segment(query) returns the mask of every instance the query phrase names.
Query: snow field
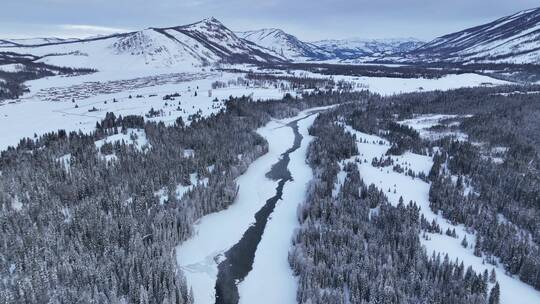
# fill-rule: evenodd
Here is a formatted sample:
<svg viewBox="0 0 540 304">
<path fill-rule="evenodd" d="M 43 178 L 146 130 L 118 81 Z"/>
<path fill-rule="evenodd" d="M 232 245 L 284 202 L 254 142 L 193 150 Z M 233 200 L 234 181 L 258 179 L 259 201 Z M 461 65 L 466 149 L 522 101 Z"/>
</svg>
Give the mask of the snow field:
<svg viewBox="0 0 540 304">
<path fill-rule="evenodd" d="M 222 100 L 230 97 L 251 96 L 255 100 L 281 99 L 286 92 L 273 88 L 233 87 L 211 90 L 212 83 L 217 80 L 225 82 L 244 76 L 240 74 L 219 72 L 204 68 L 158 68 L 149 66 L 144 69 L 106 70 L 91 74 L 76 76 L 54 76 L 26 82 L 30 92 L 18 100 L 0 103 L 0 129 L 11 132 L 0 132 L 0 150 L 17 144 L 22 137 L 31 137 L 58 130 L 90 132 L 94 130 L 95 123 L 104 118 L 107 112 L 113 112 L 117 115 L 146 115 L 152 108 L 157 111 L 163 111 L 160 116 L 148 119 L 173 124 L 179 116 L 186 122 L 189 116 L 198 113 L 204 116 L 217 112 L 223 108 Z M 468 86 L 478 86 L 484 83 L 503 84 L 507 82 L 475 74 L 451 75 L 438 79 L 406 79 L 371 77 L 334 76 L 335 81 L 343 80 L 360 84 L 359 89 L 366 89 L 385 95 L 422 90 L 442 90 Z M 167 84 L 167 77 L 183 71 L 187 78 L 184 82 L 173 81 Z M 303 71 L 292 71 L 293 75 L 322 78 L 330 76 Z M 122 82 L 110 91 L 103 89 L 93 92 L 92 86 L 108 88 L 107 82 Z M 165 102 L 162 96 L 179 92 L 183 96 Z M 276 75 L 284 75 L 283 71 L 271 70 L 266 72 Z M 258 68 L 251 66 L 230 66 L 254 70 Z M 50 102 L 50 98 L 64 100 L 63 102 Z M 71 95 L 75 95 L 75 103 L 71 102 Z M 297 92 L 288 92 L 294 96 Z M 135 98 L 141 94 L 144 98 Z"/>
<path fill-rule="evenodd" d="M 485 84 L 500 85 L 509 84 L 509 82 L 495 79 L 487 76 L 471 73 L 457 75 L 453 74 L 436 79 L 416 78 L 400 78 L 378 77 L 362 77 L 335 75 L 331 76 L 336 82 L 342 80 L 359 84 L 363 86 L 363 88 L 382 95 L 389 95 L 422 91 L 448 90 L 466 87 L 477 87 Z M 330 78 L 330 76 L 316 73 L 296 70 L 291 72 L 297 76 L 304 76 L 318 78 Z"/>
<path fill-rule="evenodd" d="M 217 80 L 225 81 L 239 76 L 239 74 L 201 74 L 205 78 L 188 81 L 178 84 L 167 84 L 145 87 L 131 90 L 127 89 L 111 94 L 100 93 L 84 99 L 76 99 L 74 103 L 70 101 L 55 102 L 42 99 L 43 91 L 52 88 L 65 88 L 86 83 L 132 79 L 136 77 L 146 77 L 142 74 L 127 75 L 115 75 L 100 72 L 95 74 L 75 77 L 64 77 L 56 76 L 28 82 L 31 92 L 18 101 L 12 101 L 0 104 L 0 131 L 0 151 L 17 144 L 22 137 L 32 137 L 61 129 L 68 131 L 81 131 L 87 133 L 95 130 L 95 124 L 103 119 L 107 112 L 114 112 L 116 116 L 136 115 L 143 116 L 149 112 L 152 108 L 157 111 L 164 111 L 159 116 L 146 119 L 152 121 L 162 121 L 168 124 L 173 124 L 178 117 L 182 117 L 185 123 L 189 123 L 188 117 L 199 112 L 204 117 L 218 112 L 225 107 L 222 101 L 230 97 L 251 96 L 256 100 L 279 99 L 285 94 L 278 89 L 270 88 L 228 88 L 213 90 L 210 97 L 208 93 L 213 82 Z M 181 93 L 173 100 L 162 100 L 165 94 Z M 139 94 L 143 98 L 136 98 Z M 214 102 L 216 97 L 219 102 Z"/>
</svg>

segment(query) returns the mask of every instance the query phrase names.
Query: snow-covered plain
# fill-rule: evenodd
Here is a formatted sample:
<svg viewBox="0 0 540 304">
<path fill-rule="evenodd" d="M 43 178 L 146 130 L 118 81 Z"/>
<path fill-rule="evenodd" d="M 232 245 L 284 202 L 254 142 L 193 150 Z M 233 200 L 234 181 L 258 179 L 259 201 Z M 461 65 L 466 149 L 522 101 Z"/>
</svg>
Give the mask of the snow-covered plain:
<svg viewBox="0 0 540 304">
<path fill-rule="evenodd" d="M 20 64 L 7 64 L 3 65 L 0 65 L 0 71 L 9 72 L 13 73 L 14 72 L 18 72 L 24 69 L 24 65 Z"/>
<path fill-rule="evenodd" d="M 427 233 L 429 239 L 420 238 L 428 253 L 436 252 L 442 255 L 448 254 L 450 260 L 456 260 L 463 261 L 465 267 L 471 266 L 476 272 L 491 271 L 494 267 L 501 290 L 501 304 L 507 304 L 519 303 L 524 304 L 535 304 L 540 303 L 540 292 L 522 282 L 516 277 L 512 277 L 505 274 L 505 270 L 500 266 L 494 266 L 483 262 L 482 258 L 474 256 L 472 245 L 465 249 L 461 245 L 461 241 L 465 235 L 470 245 L 475 243 L 475 235 L 467 232 L 463 225 L 453 225 L 440 214 L 436 214 L 429 208 L 429 194 L 430 184 L 418 179 L 393 171 L 391 167 L 378 168 L 371 165 L 371 158 L 383 156 L 390 147 L 386 140 L 373 135 L 363 133 L 355 130 L 349 126 L 345 126 L 346 131 L 356 136 L 358 148 L 360 155 L 344 162 L 360 161 L 356 163 L 363 179 L 366 184 L 373 184 L 387 195 L 390 203 L 394 205 L 398 204 L 401 196 L 406 204 L 410 201 L 415 202 L 428 222 L 435 220 L 440 226 L 443 231 L 455 229 L 458 237 L 454 238 L 446 235 Z M 413 171 L 423 172 L 427 175 L 433 164 L 431 157 L 406 152 L 403 156 L 392 156 L 399 163 L 411 163 Z"/>
<path fill-rule="evenodd" d="M 500 85 L 509 84 L 509 82 L 492 78 L 487 76 L 472 73 L 460 74 L 452 74 L 439 78 L 432 79 L 422 78 L 402 78 L 354 76 L 333 75 L 331 76 L 300 70 L 294 70 L 289 72 L 295 76 L 303 77 L 328 78 L 332 77 L 336 82 L 342 80 L 362 85 L 363 88 L 385 96 L 403 93 L 408 93 L 422 91 L 448 90 L 466 87 L 472 87 Z"/>
<path fill-rule="evenodd" d="M 93 74 L 69 77 L 61 76 L 54 76 L 27 82 L 30 92 L 18 100 L 0 103 L 0 130 L 6 130 L 0 132 L 0 150 L 17 144 L 22 137 L 31 137 L 60 129 L 88 132 L 93 131 L 96 123 L 103 119 L 107 112 L 113 112 L 117 115 L 145 115 L 152 109 L 164 111 L 157 117 L 149 119 L 172 124 L 180 116 L 186 123 L 189 116 L 198 113 L 204 116 L 217 112 L 223 108 L 222 100 L 230 97 L 251 96 L 255 100 L 259 99 L 266 100 L 280 98 L 286 93 L 290 93 L 294 96 L 297 92 L 285 92 L 272 86 L 268 87 L 233 87 L 211 90 L 213 82 L 217 80 L 224 82 L 243 76 L 243 74 L 212 71 L 208 69 L 190 70 L 181 73 L 178 69 L 157 68 L 149 68 L 145 70 L 104 71 Z M 417 91 L 421 88 L 425 90 L 442 90 L 468 86 L 479 86 L 485 83 L 502 84 L 506 82 L 475 74 L 449 75 L 440 79 L 407 79 L 368 77 L 334 76 L 335 81 L 344 80 L 354 82 L 367 89 L 385 95 Z M 294 71 L 295 76 L 331 77 L 302 71 Z M 172 101 L 164 101 L 162 96 L 179 92 L 181 96 Z M 270 71 L 275 74 L 281 74 L 281 71 Z M 135 98 L 138 94 L 143 98 Z M 250 69 L 254 67 L 244 66 Z"/>
<path fill-rule="evenodd" d="M 172 70 L 160 70 L 156 76 L 149 71 L 131 74 L 126 72 L 117 74 L 105 72 L 75 77 L 67 77 L 55 76 L 27 82 L 31 92 L 17 100 L 0 103 L 0 131 L 0 150 L 16 144 L 23 138 L 59 130 L 91 132 L 95 129 L 95 124 L 104 118 L 107 112 L 114 112 L 116 116 L 136 115 L 145 116 L 152 108 L 163 113 L 147 120 L 162 121 L 169 124 L 174 122 L 181 116 L 186 123 L 189 116 L 198 113 L 205 117 L 224 108 L 223 100 L 233 96 L 250 96 L 254 99 L 271 99 L 282 98 L 285 92 L 274 88 L 255 88 L 235 87 L 212 90 L 212 83 L 217 80 L 224 81 L 237 78 L 240 74 L 203 72 L 197 73 L 188 73 L 186 81 L 176 81 L 172 83 L 162 82 L 156 85 L 152 80 L 161 75 L 165 80 L 168 75 L 175 75 Z M 114 90 L 93 93 L 89 92 L 79 99 L 70 94 L 82 94 L 81 90 L 89 86 L 96 87 L 114 88 Z M 165 95 L 176 93 L 182 94 L 174 100 L 162 100 Z M 60 98 L 58 93 L 70 97 L 51 102 L 51 98 Z M 135 78 L 142 85 L 133 87 L 132 83 Z"/>
</svg>

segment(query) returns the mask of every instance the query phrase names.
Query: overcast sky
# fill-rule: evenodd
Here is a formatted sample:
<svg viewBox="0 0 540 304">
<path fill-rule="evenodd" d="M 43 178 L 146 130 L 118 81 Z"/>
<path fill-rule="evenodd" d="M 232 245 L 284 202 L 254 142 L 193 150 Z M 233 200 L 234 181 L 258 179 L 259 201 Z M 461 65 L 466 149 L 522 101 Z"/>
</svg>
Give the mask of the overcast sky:
<svg viewBox="0 0 540 304">
<path fill-rule="evenodd" d="M 330 38 L 381 38 L 414 37 L 426 40 L 445 34 L 483 23 L 523 10 L 540 6 L 539 0 L 257 0 L 0 0 L 0 38 L 23 38 L 41 36 L 79 37 L 152 27 L 171 26 L 191 23 L 207 17 L 215 17 L 234 30 L 245 30 L 272 27 L 280 28 L 301 38 L 308 41 Z"/>
</svg>

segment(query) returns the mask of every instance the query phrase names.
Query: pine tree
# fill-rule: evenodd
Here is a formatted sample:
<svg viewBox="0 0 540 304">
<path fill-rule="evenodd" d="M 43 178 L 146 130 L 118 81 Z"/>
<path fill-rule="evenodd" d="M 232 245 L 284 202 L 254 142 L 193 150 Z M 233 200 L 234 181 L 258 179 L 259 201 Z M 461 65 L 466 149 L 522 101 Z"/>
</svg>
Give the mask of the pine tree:
<svg viewBox="0 0 540 304">
<path fill-rule="evenodd" d="M 490 294 L 488 300 L 488 304 L 500 304 L 500 288 L 498 283 L 496 283 L 494 287 L 491 289 Z"/>
<path fill-rule="evenodd" d="M 490 274 L 489 281 L 491 283 L 496 283 L 496 273 L 494 268 L 493 267 Z"/>
<path fill-rule="evenodd" d="M 474 255 L 478 257 L 480 257 L 482 256 L 481 247 L 481 237 L 479 236 L 478 235 L 474 249 Z"/>
</svg>

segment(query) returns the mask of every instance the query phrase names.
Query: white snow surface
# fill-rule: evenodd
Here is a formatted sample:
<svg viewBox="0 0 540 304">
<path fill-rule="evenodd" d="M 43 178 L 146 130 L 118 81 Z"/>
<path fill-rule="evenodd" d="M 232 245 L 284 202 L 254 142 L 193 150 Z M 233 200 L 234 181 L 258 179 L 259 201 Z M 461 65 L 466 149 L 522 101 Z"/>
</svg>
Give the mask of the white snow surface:
<svg viewBox="0 0 540 304">
<path fill-rule="evenodd" d="M 390 95 L 402 93 L 407 93 L 419 91 L 449 90 L 464 87 L 475 87 L 480 86 L 485 83 L 500 84 L 508 84 L 508 82 L 497 80 L 483 75 L 468 73 L 470 74 L 450 75 L 437 79 L 411 78 L 406 79 L 378 77 L 359 77 L 358 81 L 367 85 L 370 91 L 379 93 L 383 95 Z"/>
<path fill-rule="evenodd" d="M 470 245 L 475 243 L 475 235 L 467 232 L 463 225 L 453 225 L 440 214 L 436 214 L 429 208 L 429 193 L 430 185 L 419 179 L 410 177 L 393 171 L 391 167 L 381 168 L 372 167 L 370 160 L 375 157 L 380 157 L 391 147 L 387 144 L 381 145 L 372 143 L 372 141 L 385 140 L 376 136 L 357 131 L 346 125 L 346 132 L 356 135 L 357 139 L 364 138 L 369 138 L 368 143 L 357 141 L 358 148 L 360 155 L 358 159 L 363 160 L 357 164 L 362 178 L 367 185 L 373 184 L 385 193 L 392 205 L 397 205 L 401 195 L 406 205 L 411 200 L 415 202 L 428 222 L 435 220 L 440 226 L 443 232 L 449 229 L 455 229 L 459 238 L 453 238 L 446 235 L 427 233 L 428 239 L 420 238 L 429 255 L 433 252 L 440 253 L 443 257 L 446 253 L 452 261 L 457 259 L 464 262 L 465 267 L 471 266 L 477 272 L 482 272 L 486 269 L 490 272 L 494 267 L 501 289 L 501 304 L 508 304 L 518 303 L 523 304 L 540 304 L 540 292 L 516 278 L 506 275 L 502 266 L 495 266 L 483 263 L 482 258 L 473 255 L 473 247 L 463 248 L 460 243 L 465 235 Z M 411 163 L 417 172 L 423 171 L 427 174 L 434 163 L 430 157 L 406 152 L 403 156 L 391 156 L 403 162 Z M 354 157 L 346 162 L 355 161 L 358 157 Z M 367 164 L 363 162 L 364 158 L 368 160 Z"/>
<path fill-rule="evenodd" d="M 18 211 L 22 210 L 23 206 L 23 205 L 17 197 L 13 198 L 13 199 L 11 203 L 11 207 L 16 211 Z"/>
<path fill-rule="evenodd" d="M 382 95 L 391 95 L 403 93 L 408 93 L 420 91 L 427 91 L 448 90 L 466 87 L 477 87 L 485 85 L 499 85 L 510 84 L 510 82 L 499 80 L 486 76 L 473 73 L 467 73 L 465 74 L 451 74 L 437 79 L 415 78 L 400 78 L 378 77 L 364 77 L 333 75 L 332 77 L 336 82 L 342 80 L 361 84 L 363 88 Z M 316 77 L 314 78 L 331 77 L 315 73 L 299 70 L 295 70 L 290 72 L 295 76 Z"/>
<path fill-rule="evenodd" d="M 23 70 L 25 66 L 22 64 L 14 63 L 16 64 L 10 64 L 0 65 L 0 71 L 12 73 L 18 72 Z"/>
<path fill-rule="evenodd" d="M 179 184 L 176 185 L 175 193 L 174 193 L 177 200 L 181 199 L 190 191 L 197 185 L 201 185 L 206 187 L 208 185 L 209 179 L 205 178 L 200 179 L 197 173 L 191 173 L 190 176 L 190 185 L 186 186 Z M 169 194 L 168 196 L 167 188 L 163 188 L 155 193 L 159 200 L 162 206 L 166 201 L 170 199 Z"/>
<path fill-rule="evenodd" d="M 55 76 L 27 82 L 31 91 L 20 99 L 0 102 L 0 151 L 17 144 L 21 138 L 39 135 L 58 130 L 92 132 L 95 128 L 95 124 L 105 118 L 106 112 L 114 112 L 116 116 L 138 115 L 143 117 L 151 108 L 162 112 L 159 116 L 145 119 L 151 121 L 161 121 L 172 125 L 178 117 L 182 117 L 184 122 L 188 123 L 188 117 L 199 112 L 203 117 L 218 112 L 224 108 L 223 100 L 233 96 L 252 96 L 253 100 L 281 99 L 286 92 L 273 88 L 253 88 L 237 87 L 212 90 L 211 85 L 215 80 L 226 81 L 243 75 L 238 74 L 197 71 L 179 73 L 173 69 L 169 70 L 151 70 L 139 72 L 122 71 L 117 73 L 109 72 L 99 72 L 94 74 L 74 77 Z M 168 101 L 162 100 L 165 94 L 181 93 L 180 97 Z M 90 112 L 93 107 L 97 110 Z M 137 95 L 143 96 L 137 99 Z"/>
<path fill-rule="evenodd" d="M 305 112 L 296 117 L 278 121 L 273 121 L 256 131 L 269 142 L 269 152 L 253 162 L 245 173 L 238 178 L 239 192 L 234 204 L 225 210 L 205 216 L 195 224 L 193 237 L 178 246 L 176 250 L 178 264 L 184 272 L 189 286 L 193 289 L 195 303 L 200 304 L 215 303 L 215 285 L 217 274 L 217 267 L 222 258 L 222 254 L 239 241 L 246 230 L 254 221 L 254 215 L 275 193 L 278 182 L 268 179 L 265 175 L 280 158 L 283 153 L 293 146 L 294 134 L 291 129 L 283 125 L 297 118 L 305 117 Z M 307 144 L 310 138 L 305 136 L 301 148 L 290 155 L 291 159 L 289 167 L 295 180 L 284 187 L 283 199 L 277 205 L 257 250 L 253 270 L 239 287 L 241 303 L 295 303 L 296 283 L 287 261 L 288 251 L 290 247 L 293 230 L 297 224 L 296 215 L 296 206 L 303 201 L 306 184 L 312 173 L 305 163 Z M 302 134 L 307 136 L 307 129 L 315 117 L 311 117 L 299 123 Z M 267 275 L 272 275 L 274 286 L 262 285 L 260 279 L 268 280 Z M 259 295 L 264 294 L 264 299 Z"/>
<path fill-rule="evenodd" d="M 61 164 L 68 173 L 71 167 L 71 153 L 68 154 L 64 155 L 56 159 L 57 162 Z"/>
</svg>

